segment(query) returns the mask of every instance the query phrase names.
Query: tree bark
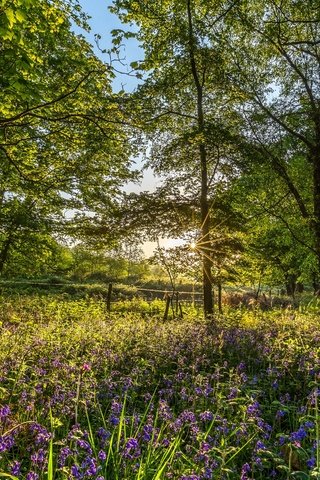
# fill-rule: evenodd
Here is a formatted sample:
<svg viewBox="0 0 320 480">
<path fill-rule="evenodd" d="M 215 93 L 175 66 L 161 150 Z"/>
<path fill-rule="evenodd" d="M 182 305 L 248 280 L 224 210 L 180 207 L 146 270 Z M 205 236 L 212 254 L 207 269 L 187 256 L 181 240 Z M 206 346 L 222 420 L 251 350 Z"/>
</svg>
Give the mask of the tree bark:
<svg viewBox="0 0 320 480">
<path fill-rule="evenodd" d="M 0 274 L 2 274 L 6 261 L 7 261 L 10 249 L 13 243 L 14 238 L 12 234 L 13 233 L 10 233 L 4 243 L 0 252 Z"/>
<path fill-rule="evenodd" d="M 312 222 L 315 238 L 315 248 L 317 259 L 317 277 L 316 281 L 319 287 L 320 285 L 320 144 L 318 153 L 315 148 L 313 156 L 313 202 L 314 218 Z"/>
<path fill-rule="evenodd" d="M 203 103 L 203 79 L 201 84 L 195 56 L 195 48 L 196 48 L 193 29 L 193 25 L 191 7 L 191 0 L 187 0 L 187 8 L 189 32 L 189 54 L 191 70 L 197 94 L 196 102 L 197 108 L 198 131 L 199 137 L 199 155 L 201 170 L 201 189 L 200 198 L 201 220 L 201 234 L 200 249 L 202 250 L 202 266 L 204 306 L 204 313 L 205 317 L 211 316 L 213 312 L 212 283 L 212 276 L 211 272 L 212 262 L 210 256 L 210 225 L 211 221 L 210 214 L 210 209 L 208 199 L 208 179 L 207 156 L 206 147 L 204 138 L 205 126 Z M 201 249 L 201 243 L 204 247 Z"/>
</svg>

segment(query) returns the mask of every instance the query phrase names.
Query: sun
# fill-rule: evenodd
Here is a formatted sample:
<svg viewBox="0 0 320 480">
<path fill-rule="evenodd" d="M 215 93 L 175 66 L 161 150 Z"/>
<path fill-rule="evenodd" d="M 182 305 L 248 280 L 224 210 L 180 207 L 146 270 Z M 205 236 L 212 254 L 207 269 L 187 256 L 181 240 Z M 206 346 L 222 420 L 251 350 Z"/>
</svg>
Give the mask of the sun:
<svg viewBox="0 0 320 480">
<path fill-rule="evenodd" d="M 194 242 L 191 242 L 190 247 L 191 250 L 195 251 L 197 249 L 197 245 L 196 242 L 192 241 Z"/>
</svg>

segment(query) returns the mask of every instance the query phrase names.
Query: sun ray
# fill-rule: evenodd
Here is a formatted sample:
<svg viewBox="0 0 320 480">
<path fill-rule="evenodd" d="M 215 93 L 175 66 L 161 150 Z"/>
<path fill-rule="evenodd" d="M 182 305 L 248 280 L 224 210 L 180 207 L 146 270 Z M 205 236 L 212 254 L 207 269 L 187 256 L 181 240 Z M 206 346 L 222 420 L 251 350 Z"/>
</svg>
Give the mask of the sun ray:
<svg viewBox="0 0 320 480">
<path fill-rule="evenodd" d="M 203 256 L 205 257 L 212 262 L 212 258 L 208 255 L 206 253 L 202 252 Z"/>
</svg>

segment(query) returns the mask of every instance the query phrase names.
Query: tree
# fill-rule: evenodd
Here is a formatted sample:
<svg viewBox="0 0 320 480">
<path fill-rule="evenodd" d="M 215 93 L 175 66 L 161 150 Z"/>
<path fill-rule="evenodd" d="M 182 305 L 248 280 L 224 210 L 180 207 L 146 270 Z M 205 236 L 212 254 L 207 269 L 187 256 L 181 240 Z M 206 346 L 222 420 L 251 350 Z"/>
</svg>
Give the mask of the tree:
<svg viewBox="0 0 320 480">
<path fill-rule="evenodd" d="M 246 225 L 245 240 L 245 253 L 243 257 L 244 264 L 239 263 L 239 273 L 242 280 L 256 277 L 257 282 L 273 286 L 285 285 L 288 294 L 294 294 L 298 282 L 303 280 L 309 284 L 314 282 L 317 269 L 313 247 L 313 238 L 307 223 L 301 220 L 297 204 L 289 189 L 284 187 L 283 180 L 272 167 L 267 159 L 261 158 L 258 164 L 256 156 L 251 158 L 247 154 L 245 168 L 230 190 L 229 197 L 234 209 L 239 211 Z M 310 184 L 306 181 L 307 177 L 304 164 L 298 155 L 287 168 L 300 191 L 306 199 L 310 196 Z"/>
<path fill-rule="evenodd" d="M 283 190 L 291 196 L 295 203 L 301 219 L 301 229 L 309 229 L 309 245 L 317 259 L 318 283 L 320 272 L 320 104 L 319 100 L 320 70 L 320 27 L 319 6 L 317 1 L 270 0 L 262 2 L 239 2 L 234 12 L 236 20 L 228 38 L 225 37 L 224 45 L 228 60 L 224 75 L 227 87 L 239 99 L 238 108 L 247 122 L 243 132 L 255 153 L 258 160 L 273 169 L 281 180 Z M 287 222 L 287 228 L 292 232 L 295 226 Z"/>
<path fill-rule="evenodd" d="M 122 98 L 112 94 L 111 87 L 112 70 L 97 58 L 84 38 L 73 33 L 70 28 L 70 18 L 86 28 L 86 20 L 77 2 L 57 0 L 53 1 L 8 0 L 2 2 L 0 9 L 0 68 L 2 72 L 0 94 L 0 158 L 2 167 L 0 173 L 0 270 L 2 270 L 10 252 L 18 244 L 27 227 L 29 232 L 44 232 L 61 235 L 73 216 L 72 212 L 84 215 L 103 209 L 110 212 L 115 199 L 120 196 L 120 189 L 127 179 L 132 177 L 129 157 L 132 150 L 128 142 L 129 129 L 121 107 Z"/>
<path fill-rule="evenodd" d="M 11 250 L 9 260 L 3 265 L 3 274 L 7 277 L 15 277 L 20 276 L 32 278 L 32 277 L 54 275 L 68 275 L 73 267 L 74 260 L 71 252 L 69 248 L 60 244 L 51 236 L 45 233 L 32 231 L 28 233 L 26 231 L 24 235 L 21 233 L 15 243 L 15 248 Z"/>
<path fill-rule="evenodd" d="M 145 60 L 141 63 L 132 65 L 136 68 L 149 73 L 145 82 L 138 90 L 134 98 L 139 106 L 139 116 L 141 125 L 152 140 L 152 147 L 149 165 L 165 179 L 165 189 L 175 191 L 175 197 L 180 199 L 180 204 L 192 205 L 197 216 L 197 225 L 200 235 L 198 246 L 202 251 L 202 258 L 204 309 L 205 316 L 210 316 L 213 312 L 211 260 L 209 253 L 211 246 L 211 211 L 215 190 L 226 180 L 225 171 L 232 175 L 228 159 L 225 139 L 229 131 L 221 117 L 220 112 L 223 105 L 223 98 L 217 95 L 216 87 L 220 80 L 222 52 L 219 46 L 220 27 L 223 20 L 233 8 L 232 2 L 217 2 L 214 9 L 210 9 L 208 3 L 198 0 L 172 0 L 159 3 L 154 0 L 146 2 L 142 0 L 134 1 L 117 0 L 113 9 L 125 23 L 135 22 L 139 29 L 136 35 L 145 51 Z M 213 30 L 217 33 L 215 38 L 208 36 L 208 30 Z M 122 35 L 122 31 L 114 32 L 116 37 Z"/>
</svg>

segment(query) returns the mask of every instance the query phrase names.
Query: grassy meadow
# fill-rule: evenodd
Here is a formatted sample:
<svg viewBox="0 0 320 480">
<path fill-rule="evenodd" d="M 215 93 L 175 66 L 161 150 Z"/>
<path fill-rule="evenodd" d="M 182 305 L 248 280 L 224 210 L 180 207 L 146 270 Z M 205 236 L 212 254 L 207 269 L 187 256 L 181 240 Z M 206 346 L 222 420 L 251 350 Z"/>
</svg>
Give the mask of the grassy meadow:
<svg viewBox="0 0 320 480">
<path fill-rule="evenodd" d="M 162 320 L 159 303 L 154 308 L 144 305 L 144 311 L 139 314 L 138 302 L 116 305 L 111 313 L 107 312 L 105 302 L 98 299 L 73 299 L 68 296 L 4 295 L 0 303 L 0 477 L 29 480 L 76 479 L 111 480 L 294 479 L 320 478 L 319 417 L 320 343 L 319 309 L 315 302 L 301 310 L 279 309 L 271 311 L 231 309 L 210 323 L 191 312 L 180 319 Z"/>
</svg>

